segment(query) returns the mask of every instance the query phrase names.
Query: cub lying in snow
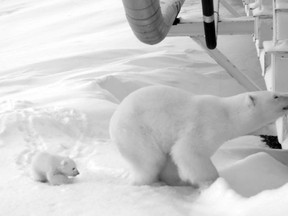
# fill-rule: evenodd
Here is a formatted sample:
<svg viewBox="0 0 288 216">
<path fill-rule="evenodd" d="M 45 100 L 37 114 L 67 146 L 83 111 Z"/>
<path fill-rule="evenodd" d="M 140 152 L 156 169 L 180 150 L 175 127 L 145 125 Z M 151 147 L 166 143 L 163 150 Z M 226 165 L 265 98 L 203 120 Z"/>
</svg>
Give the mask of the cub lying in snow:
<svg viewBox="0 0 288 216">
<path fill-rule="evenodd" d="M 76 165 L 74 161 L 68 157 L 64 157 L 56 155 L 53 155 L 46 152 L 39 152 L 33 157 L 31 165 L 31 170 L 33 179 L 37 181 L 46 182 L 48 181 L 51 185 L 58 185 L 70 183 L 70 178 L 69 180 L 68 176 L 74 176 L 72 177 L 78 176 L 79 172 L 76 167 Z"/>
</svg>

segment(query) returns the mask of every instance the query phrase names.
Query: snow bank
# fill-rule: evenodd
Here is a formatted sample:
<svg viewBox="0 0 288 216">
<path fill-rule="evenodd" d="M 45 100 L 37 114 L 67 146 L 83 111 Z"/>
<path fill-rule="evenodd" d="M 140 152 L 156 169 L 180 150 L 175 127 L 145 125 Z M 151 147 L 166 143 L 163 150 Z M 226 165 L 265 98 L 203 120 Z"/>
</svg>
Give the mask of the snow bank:
<svg viewBox="0 0 288 216">
<path fill-rule="evenodd" d="M 229 184 L 232 188 L 240 194 L 246 196 L 251 196 L 257 194 L 262 191 L 272 189 L 278 188 L 283 185 L 288 181 L 288 167 L 284 165 L 270 156 L 266 153 L 257 153 L 237 162 L 230 167 L 222 170 L 221 175 Z"/>
<path fill-rule="evenodd" d="M 71 0 L 56 1 L 20 0 L 2 0 L 0 11 L 1 36 L 0 41 L 0 146 L 1 150 L 0 169 L 2 176 L 0 180 L 0 210 L 2 215 L 103 215 L 107 216 L 112 215 L 221 215 L 284 215 L 288 209 L 285 203 L 288 193 L 286 152 L 266 149 L 258 138 L 251 136 L 235 140 L 226 144 L 214 157 L 214 162 L 220 171 L 222 177 L 210 187 L 200 191 L 187 187 L 169 187 L 160 183 L 152 186 L 130 186 L 127 176 L 126 165 L 109 139 L 108 129 L 110 117 L 123 98 L 133 91 L 144 86 L 160 84 L 178 87 L 199 94 L 213 94 L 225 97 L 245 91 L 226 72 L 213 61 L 189 38 L 169 38 L 157 46 L 149 46 L 139 43 L 133 35 L 126 21 L 121 1 L 87 0 L 83 1 Z M 39 150 L 45 150 L 55 153 L 72 157 L 78 164 L 81 174 L 73 184 L 56 187 L 32 181 L 29 176 L 29 165 L 34 153 Z"/>
</svg>

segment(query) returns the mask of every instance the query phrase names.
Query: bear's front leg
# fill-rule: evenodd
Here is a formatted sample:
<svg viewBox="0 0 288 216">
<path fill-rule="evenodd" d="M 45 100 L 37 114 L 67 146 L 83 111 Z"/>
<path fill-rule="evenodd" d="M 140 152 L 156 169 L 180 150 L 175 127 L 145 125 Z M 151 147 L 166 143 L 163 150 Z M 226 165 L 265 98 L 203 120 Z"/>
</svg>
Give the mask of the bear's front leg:
<svg viewBox="0 0 288 216">
<path fill-rule="evenodd" d="M 53 185 L 57 185 L 68 184 L 70 183 L 70 179 L 66 176 L 62 174 L 56 174 L 52 172 L 50 172 L 47 174 L 47 178 L 50 184 Z"/>
<path fill-rule="evenodd" d="M 202 149 L 202 146 L 194 146 L 186 142 L 188 139 L 185 138 L 178 141 L 174 146 L 171 153 L 173 159 L 178 169 L 179 175 L 182 181 L 188 182 L 194 186 L 199 187 L 209 185 L 215 181 L 219 176 L 219 175 L 209 156 L 206 154 L 204 149 Z"/>
</svg>

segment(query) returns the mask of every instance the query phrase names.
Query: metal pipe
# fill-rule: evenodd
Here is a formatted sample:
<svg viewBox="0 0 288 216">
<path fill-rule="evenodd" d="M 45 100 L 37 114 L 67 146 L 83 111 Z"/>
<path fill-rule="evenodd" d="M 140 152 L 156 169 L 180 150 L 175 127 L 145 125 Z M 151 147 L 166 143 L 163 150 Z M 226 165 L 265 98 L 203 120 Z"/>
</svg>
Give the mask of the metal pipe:
<svg viewBox="0 0 288 216">
<path fill-rule="evenodd" d="M 182 6 L 185 0 L 166 0 L 160 3 L 160 0 L 122 0 L 125 10 L 127 19 L 134 33 L 138 39 L 144 43 L 152 45 L 161 42 L 165 38 L 168 33 Z"/>
<path fill-rule="evenodd" d="M 203 19 L 205 36 L 206 46 L 210 49 L 215 49 L 217 45 L 217 39 L 215 26 L 214 11 L 214 5 L 213 0 L 202 0 L 202 5 Z"/>
</svg>

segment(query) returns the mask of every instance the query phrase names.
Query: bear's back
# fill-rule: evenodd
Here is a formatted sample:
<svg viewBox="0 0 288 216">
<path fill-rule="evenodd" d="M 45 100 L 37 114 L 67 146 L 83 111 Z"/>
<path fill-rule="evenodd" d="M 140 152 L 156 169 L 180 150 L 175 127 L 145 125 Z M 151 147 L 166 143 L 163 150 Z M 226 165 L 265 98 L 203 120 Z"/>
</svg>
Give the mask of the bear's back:
<svg viewBox="0 0 288 216">
<path fill-rule="evenodd" d="M 40 172 L 46 172 L 52 169 L 54 169 L 58 167 L 61 159 L 59 156 L 52 155 L 46 152 L 39 152 L 33 157 L 32 162 L 32 168 L 37 171 Z"/>
</svg>

